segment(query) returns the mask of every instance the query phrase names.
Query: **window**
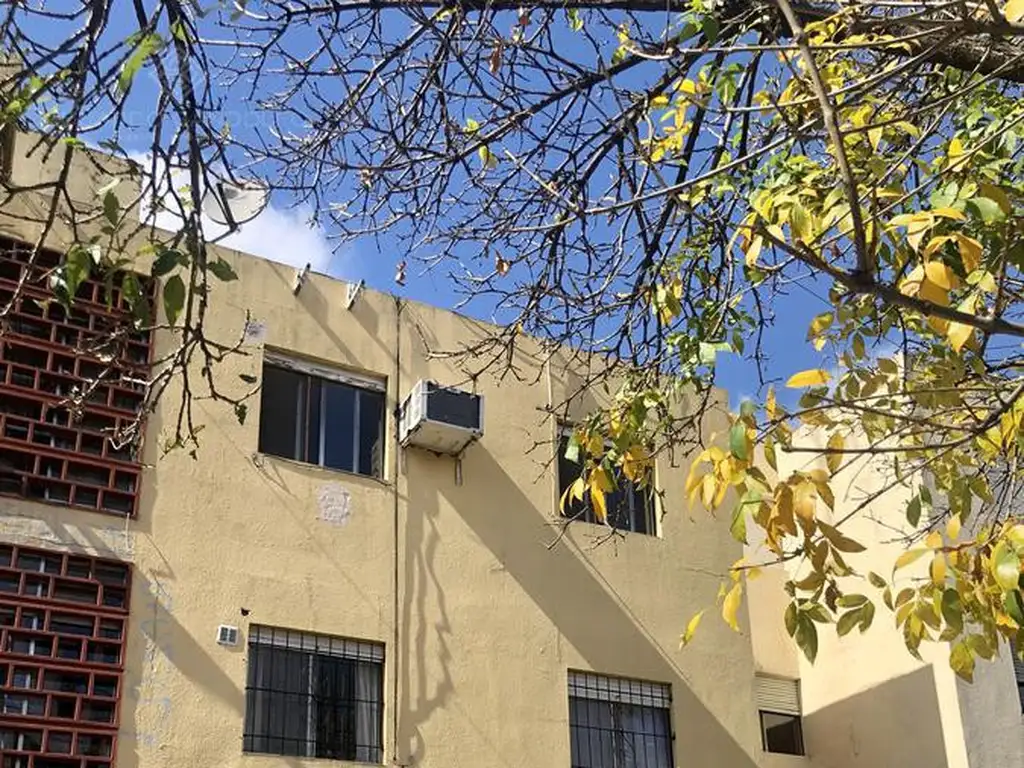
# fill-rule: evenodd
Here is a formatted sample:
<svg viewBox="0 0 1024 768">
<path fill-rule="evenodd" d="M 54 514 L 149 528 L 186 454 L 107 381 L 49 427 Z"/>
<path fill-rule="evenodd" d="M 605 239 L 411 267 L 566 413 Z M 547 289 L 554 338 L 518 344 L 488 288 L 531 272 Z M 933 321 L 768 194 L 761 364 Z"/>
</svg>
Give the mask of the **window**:
<svg viewBox="0 0 1024 768">
<path fill-rule="evenodd" d="M 264 626 L 254 625 L 250 630 L 243 748 L 247 752 L 310 757 L 382 763 L 382 729 L 383 645 Z"/>
<path fill-rule="evenodd" d="M 268 354 L 264 362 L 259 435 L 259 450 L 264 453 L 327 467 L 375 477 L 382 477 L 385 394 L 383 381 L 322 368 Z"/>
<path fill-rule="evenodd" d="M 762 675 L 758 675 L 755 680 L 755 699 L 758 706 L 763 748 L 765 752 L 795 755 L 804 755 L 804 750 L 800 712 L 799 681 Z"/>
<path fill-rule="evenodd" d="M 652 491 L 649 487 L 643 488 L 618 475 L 616 476 L 617 488 L 610 494 L 606 494 L 607 516 L 607 523 L 616 529 L 654 535 L 656 531 L 654 516 L 655 505 Z M 559 504 L 570 485 L 579 477 L 582 468 L 579 463 L 566 456 L 569 439 L 568 434 L 563 434 L 559 442 L 558 459 Z M 573 500 L 561 512 L 564 516 L 593 523 L 598 521 L 589 500 L 589 492 L 586 492 L 582 502 Z"/>
<path fill-rule="evenodd" d="M 0 543 L 0 686 L 0 750 L 18 750 L 24 754 L 4 757 L 4 768 L 112 768 L 117 736 L 117 708 L 122 689 L 124 649 L 130 587 L 130 566 L 121 562 Z"/>
<path fill-rule="evenodd" d="M 669 685 L 602 676 L 589 673 L 569 672 L 569 712 L 572 768 L 672 768 L 670 714 L 671 697 Z"/>
<path fill-rule="evenodd" d="M 141 277 L 129 280 L 126 273 L 115 273 L 109 287 L 101 274 L 81 282 L 70 310 L 54 300 L 45 280 L 63 257 L 54 251 L 41 251 L 30 265 L 31 246 L 0 236 L 0 307 L 12 304 L 0 337 L 0 493 L 56 504 L 76 506 L 114 515 L 134 515 L 141 471 L 135 445 L 116 445 L 111 438 L 128 430 L 138 417 L 145 399 L 145 381 L 149 379 L 150 332 L 135 330 L 120 286 L 129 284 L 150 294 L 153 282 Z M 79 408 L 69 409 L 67 400 L 73 391 L 88 392 Z"/>
</svg>

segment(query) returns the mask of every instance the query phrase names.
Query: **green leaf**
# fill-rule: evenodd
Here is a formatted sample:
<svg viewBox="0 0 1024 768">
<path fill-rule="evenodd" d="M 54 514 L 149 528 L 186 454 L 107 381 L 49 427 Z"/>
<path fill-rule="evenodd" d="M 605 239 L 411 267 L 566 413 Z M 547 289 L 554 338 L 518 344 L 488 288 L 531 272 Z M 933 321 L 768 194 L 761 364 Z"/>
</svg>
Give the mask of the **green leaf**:
<svg viewBox="0 0 1024 768">
<path fill-rule="evenodd" d="M 1005 593 L 1003 603 L 1006 613 L 1020 626 L 1024 627 L 1024 597 L 1022 597 L 1021 591 L 1018 589 Z"/>
<path fill-rule="evenodd" d="M 564 457 L 569 461 L 576 464 L 580 463 L 580 444 L 577 436 L 574 432 L 569 438 L 567 442 Z"/>
<path fill-rule="evenodd" d="M 701 29 L 708 44 L 712 45 L 717 41 L 720 28 L 720 23 L 713 15 L 706 15 L 701 21 Z"/>
<path fill-rule="evenodd" d="M 883 577 L 872 571 L 868 573 L 868 578 L 870 583 L 877 588 L 884 589 L 887 585 L 887 583 Z"/>
<path fill-rule="evenodd" d="M 835 550 L 846 553 L 857 553 L 865 551 L 865 546 L 845 536 L 837 529 L 825 523 L 819 521 L 818 524 L 819 529 Z"/>
<path fill-rule="evenodd" d="M 818 650 L 818 638 L 816 626 L 812 620 L 803 612 L 799 612 L 797 618 L 797 624 L 795 638 L 797 645 L 803 652 L 809 662 L 813 664 L 816 658 Z"/>
<path fill-rule="evenodd" d="M 186 287 L 180 275 L 173 275 L 165 284 L 163 290 L 163 298 L 164 308 L 168 323 L 173 326 L 174 325 L 184 306 L 186 295 Z"/>
<path fill-rule="evenodd" d="M 237 274 L 228 262 L 222 259 L 216 261 L 207 263 L 207 270 L 220 280 L 226 282 L 232 281 L 238 278 Z"/>
<path fill-rule="evenodd" d="M 998 222 L 1006 219 L 1006 214 L 997 202 L 987 197 L 975 197 L 967 202 L 967 206 L 980 218 L 987 224 Z"/>
<path fill-rule="evenodd" d="M 746 528 L 747 506 L 746 497 L 737 504 L 733 512 L 732 519 L 730 525 L 730 533 L 734 539 L 743 544 L 747 544 Z"/>
<path fill-rule="evenodd" d="M 802 611 L 814 621 L 820 623 L 832 623 L 831 617 L 823 606 L 819 603 L 805 603 Z"/>
<path fill-rule="evenodd" d="M 912 527 L 916 528 L 920 521 L 922 509 L 922 505 L 920 497 L 915 495 L 907 505 L 906 514 L 907 521 Z"/>
<path fill-rule="evenodd" d="M 868 598 L 866 596 L 859 594 L 846 594 L 837 599 L 837 604 L 842 607 L 853 608 L 861 606 L 868 602 Z"/>
<path fill-rule="evenodd" d="M 1020 572 L 1020 559 L 1016 552 L 1004 539 L 1003 541 L 999 541 L 992 553 L 991 567 L 994 579 L 1001 589 L 1005 591 L 1013 590 L 1018 587 Z"/>
<path fill-rule="evenodd" d="M 742 461 L 746 461 L 748 457 L 747 438 L 746 432 L 747 428 L 746 424 L 739 420 L 730 430 L 730 452 L 738 459 Z"/>
<path fill-rule="evenodd" d="M 116 226 L 120 217 L 120 203 L 118 198 L 114 191 L 111 189 L 106 191 L 103 197 L 103 210 L 105 218 L 109 221 L 111 225 Z"/>
<path fill-rule="evenodd" d="M 755 414 L 755 406 L 752 400 L 746 399 L 742 401 L 740 408 L 740 415 L 745 418 L 753 418 Z"/>
<path fill-rule="evenodd" d="M 167 274 L 180 265 L 184 266 L 188 264 L 187 256 L 176 250 L 167 248 L 162 248 L 159 254 L 152 264 L 151 271 L 151 275 L 155 278 L 160 278 Z"/>
<path fill-rule="evenodd" d="M 797 628 L 797 606 L 795 602 L 790 602 L 784 614 L 784 621 L 786 629 L 789 635 L 793 637 Z"/>
<path fill-rule="evenodd" d="M 952 646 L 950 653 L 950 666 L 957 675 L 968 682 L 973 682 L 973 676 L 975 665 L 975 660 L 973 652 L 966 642 L 962 641 Z"/>
<path fill-rule="evenodd" d="M 875 614 L 875 605 L 869 601 L 859 609 L 860 614 L 859 631 L 862 633 L 866 632 L 870 627 L 873 621 Z"/>
<path fill-rule="evenodd" d="M 570 8 L 566 10 L 566 15 L 570 28 L 574 31 L 578 32 L 582 30 L 584 25 L 578 10 L 575 8 Z"/>
<path fill-rule="evenodd" d="M 119 91 L 123 93 L 127 91 L 137 73 L 141 68 L 147 58 L 161 49 L 163 45 L 162 37 L 155 33 L 149 33 L 140 39 L 132 53 L 125 62 L 119 75 L 117 86 Z"/>
<path fill-rule="evenodd" d="M 837 634 L 841 637 L 846 635 L 856 626 L 860 619 L 860 610 L 856 609 L 844 613 L 839 619 L 836 624 Z"/>
<path fill-rule="evenodd" d="M 963 617 L 962 606 L 959 594 L 954 588 L 948 588 L 943 592 L 941 602 L 941 612 L 943 619 L 948 627 L 955 630 L 959 633 L 963 627 Z"/>
</svg>

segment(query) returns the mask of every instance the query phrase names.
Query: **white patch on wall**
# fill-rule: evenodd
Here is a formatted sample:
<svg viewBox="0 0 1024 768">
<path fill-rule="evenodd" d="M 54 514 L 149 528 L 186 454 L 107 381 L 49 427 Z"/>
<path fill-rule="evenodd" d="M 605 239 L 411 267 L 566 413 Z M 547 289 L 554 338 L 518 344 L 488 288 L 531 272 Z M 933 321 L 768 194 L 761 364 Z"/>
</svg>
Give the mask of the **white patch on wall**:
<svg viewBox="0 0 1024 768">
<path fill-rule="evenodd" d="M 351 514 L 351 496 L 348 490 L 336 482 L 321 485 L 318 492 L 319 519 L 327 523 L 338 526 L 346 524 Z"/>
<path fill-rule="evenodd" d="M 75 551 L 102 557 L 109 557 L 129 561 L 133 560 L 135 555 L 135 533 L 122 522 L 96 526 L 88 525 L 77 526 L 59 522 L 56 514 L 50 519 L 40 519 L 2 510 L 0 514 L 0 528 L 4 533 L 5 541 L 26 546 L 47 547 Z"/>
<path fill-rule="evenodd" d="M 250 319 L 246 324 L 244 336 L 245 342 L 249 344 L 261 344 L 265 341 L 267 329 L 266 322 L 261 320 Z"/>
</svg>

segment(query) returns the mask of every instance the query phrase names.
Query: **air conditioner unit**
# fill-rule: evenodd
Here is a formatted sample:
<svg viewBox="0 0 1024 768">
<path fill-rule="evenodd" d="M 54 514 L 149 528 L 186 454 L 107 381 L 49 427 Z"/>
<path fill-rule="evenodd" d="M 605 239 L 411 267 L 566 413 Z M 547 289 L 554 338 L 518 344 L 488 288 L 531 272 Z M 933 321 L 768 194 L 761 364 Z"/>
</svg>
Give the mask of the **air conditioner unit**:
<svg viewBox="0 0 1024 768">
<path fill-rule="evenodd" d="M 415 446 L 443 454 L 458 455 L 470 444 L 483 436 L 484 396 L 445 386 L 432 381 L 419 380 L 402 405 L 399 426 L 399 435 L 403 447 Z"/>
</svg>

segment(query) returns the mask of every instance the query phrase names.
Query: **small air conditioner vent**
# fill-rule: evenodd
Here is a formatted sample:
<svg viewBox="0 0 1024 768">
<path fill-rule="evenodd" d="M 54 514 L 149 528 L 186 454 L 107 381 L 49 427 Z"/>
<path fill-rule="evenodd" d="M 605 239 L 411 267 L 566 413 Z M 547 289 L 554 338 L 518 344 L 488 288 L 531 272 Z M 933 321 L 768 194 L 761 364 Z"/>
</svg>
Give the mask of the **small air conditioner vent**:
<svg viewBox="0 0 1024 768">
<path fill-rule="evenodd" d="M 403 446 L 416 446 L 442 454 L 457 455 L 473 442 L 483 436 L 483 396 L 455 388 L 443 386 L 435 382 L 420 380 L 401 406 L 400 437 Z"/>
<path fill-rule="evenodd" d="M 236 646 L 238 642 L 238 628 L 233 626 L 225 625 L 219 625 L 217 635 L 217 640 L 218 644 L 226 646 Z"/>
</svg>

